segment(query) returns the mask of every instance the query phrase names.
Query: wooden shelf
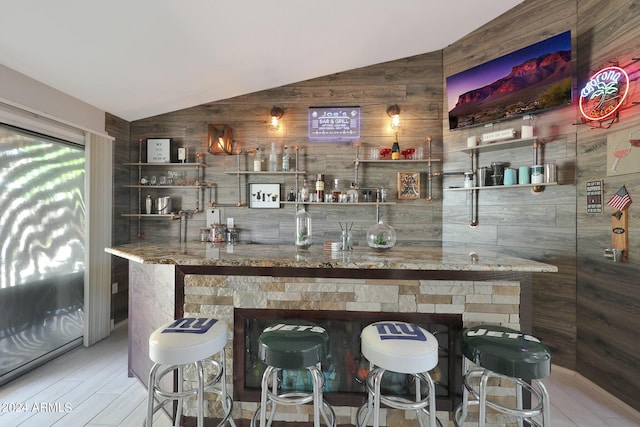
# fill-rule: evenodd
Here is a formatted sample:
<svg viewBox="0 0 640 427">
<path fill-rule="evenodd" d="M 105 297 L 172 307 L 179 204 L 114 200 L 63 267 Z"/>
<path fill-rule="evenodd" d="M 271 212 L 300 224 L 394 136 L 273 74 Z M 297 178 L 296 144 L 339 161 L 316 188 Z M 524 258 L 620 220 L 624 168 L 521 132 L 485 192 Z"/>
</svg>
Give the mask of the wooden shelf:
<svg viewBox="0 0 640 427">
<path fill-rule="evenodd" d="M 207 165 L 203 163 L 157 163 L 136 162 L 134 163 L 123 163 L 124 166 L 137 166 L 142 167 L 146 166 L 161 167 L 183 167 L 187 166 L 192 167 L 207 167 Z"/>
<path fill-rule="evenodd" d="M 400 159 L 396 160 L 386 159 L 356 159 L 355 161 L 362 163 L 383 163 L 387 164 L 400 163 L 428 163 L 429 161 L 434 162 L 441 162 L 441 159 L 432 158 L 430 159 Z"/>
<path fill-rule="evenodd" d="M 125 188 L 137 188 L 160 189 L 197 189 L 212 188 L 212 186 L 206 185 L 202 185 L 198 186 L 194 185 L 182 185 L 184 186 L 176 185 L 145 185 L 127 184 L 122 186 Z"/>
<path fill-rule="evenodd" d="M 349 203 L 329 202 L 331 203 L 323 202 L 308 202 L 284 201 L 279 202 L 283 205 L 318 205 L 325 206 L 338 207 L 345 206 L 343 207 L 354 206 L 369 206 L 392 205 L 396 205 L 396 202 L 365 202 Z"/>
<path fill-rule="evenodd" d="M 554 186 L 559 184 L 555 182 L 553 183 L 549 183 L 527 184 L 505 185 L 488 186 L 465 188 L 464 187 L 448 188 L 444 189 L 444 191 L 458 191 L 481 190 L 504 190 L 522 188 L 542 187 L 549 186 Z"/>
<path fill-rule="evenodd" d="M 141 214 L 129 213 L 127 214 L 123 214 L 120 216 L 125 217 L 141 218 L 154 219 L 158 219 L 171 218 L 178 217 L 178 214 Z"/>
<path fill-rule="evenodd" d="M 225 171 L 224 173 L 228 175 L 254 175 L 252 174 L 259 175 L 287 175 L 306 174 L 306 171 L 249 171 L 244 171 L 239 170 L 235 171 Z"/>
<path fill-rule="evenodd" d="M 531 137 L 533 138 L 528 138 L 513 140 L 482 144 L 474 147 L 466 147 L 461 149 L 455 150 L 450 151 L 453 152 L 467 152 L 465 153 L 474 152 L 478 153 L 483 152 L 488 152 L 508 149 L 510 148 L 533 147 L 533 143 L 535 143 L 537 139 L 536 137 Z"/>
</svg>

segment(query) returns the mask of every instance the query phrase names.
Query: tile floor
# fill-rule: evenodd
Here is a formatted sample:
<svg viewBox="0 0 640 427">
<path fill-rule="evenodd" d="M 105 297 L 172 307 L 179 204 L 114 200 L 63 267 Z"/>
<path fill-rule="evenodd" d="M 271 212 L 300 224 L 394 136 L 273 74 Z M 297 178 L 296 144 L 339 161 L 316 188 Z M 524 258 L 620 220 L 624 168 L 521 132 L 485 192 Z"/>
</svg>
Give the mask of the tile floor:
<svg viewBox="0 0 640 427">
<path fill-rule="evenodd" d="M 117 327 L 109 338 L 90 348 L 79 347 L 9 383 L 0 388 L 0 427 L 49 427 L 78 427 L 82 426 L 101 427 L 141 427 L 146 411 L 146 390 L 137 379 L 127 377 L 127 331 L 126 324 Z M 553 427 L 619 427 L 640 426 L 640 413 L 625 405 L 585 379 L 565 369 L 554 367 L 552 374 L 545 382 L 549 390 L 553 404 L 552 423 Z M 166 417 L 158 414 L 156 426 L 165 427 L 170 425 Z"/>
</svg>

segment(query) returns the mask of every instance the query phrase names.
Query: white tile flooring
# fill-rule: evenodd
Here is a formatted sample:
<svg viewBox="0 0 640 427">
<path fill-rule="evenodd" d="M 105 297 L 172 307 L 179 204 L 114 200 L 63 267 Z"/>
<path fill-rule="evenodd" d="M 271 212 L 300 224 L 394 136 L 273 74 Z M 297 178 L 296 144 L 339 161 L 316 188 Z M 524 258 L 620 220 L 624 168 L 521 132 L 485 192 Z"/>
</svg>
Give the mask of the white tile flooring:
<svg viewBox="0 0 640 427">
<path fill-rule="evenodd" d="M 136 379 L 127 377 L 127 338 L 125 325 L 118 326 L 109 338 L 90 348 L 77 348 L 0 388 L 0 427 L 54 426 L 75 427 L 85 426 L 99 427 L 141 427 L 146 411 L 146 390 Z M 552 374 L 545 381 L 553 402 L 552 423 L 553 427 L 615 427 L 640 426 L 640 414 L 609 395 L 588 381 L 565 369 L 554 367 Z M 165 416 L 159 415 L 156 426 L 165 427 L 171 425 Z"/>
</svg>

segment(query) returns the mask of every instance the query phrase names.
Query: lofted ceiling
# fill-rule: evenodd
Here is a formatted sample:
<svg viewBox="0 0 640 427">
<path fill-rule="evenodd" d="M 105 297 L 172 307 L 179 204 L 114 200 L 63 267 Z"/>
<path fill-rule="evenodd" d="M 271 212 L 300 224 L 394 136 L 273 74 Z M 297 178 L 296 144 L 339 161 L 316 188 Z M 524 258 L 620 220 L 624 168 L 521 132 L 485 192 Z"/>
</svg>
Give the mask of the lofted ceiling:
<svg viewBox="0 0 640 427">
<path fill-rule="evenodd" d="M 130 121 L 339 72 L 442 49 L 522 2 L 518 0 L 456 0 L 450 3 L 438 0 L 284 0 L 269 2 L 258 0 L 120 0 L 98 1 L 76 0 L 3 0 L 0 18 L 0 63 L 8 67 L 100 109 Z"/>
</svg>

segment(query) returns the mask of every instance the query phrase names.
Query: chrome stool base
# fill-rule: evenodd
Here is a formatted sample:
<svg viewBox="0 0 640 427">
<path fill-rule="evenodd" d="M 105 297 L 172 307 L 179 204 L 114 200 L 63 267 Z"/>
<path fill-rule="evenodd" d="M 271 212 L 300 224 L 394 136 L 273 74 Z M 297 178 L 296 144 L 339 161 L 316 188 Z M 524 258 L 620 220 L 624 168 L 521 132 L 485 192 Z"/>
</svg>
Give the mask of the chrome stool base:
<svg viewBox="0 0 640 427">
<path fill-rule="evenodd" d="M 227 390 L 225 370 L 226 365 L 225 348 L 228 337 L 226 324 L 215 318 L 181 318 L 167 323 L 153 332 L 149 338 L 149 357 L 154 363 L 149 374 L 148 386 L 147 415 L 143 426 L 152 427 L 154 414 L 171 402 L 177 401 L 176 413 L 173 419 L 173 426 L 178 427 L 182 419 L 185 399 L 197 396 L 197 427 L 204 427 L 204 392 L 211 392 L 219 395 L 224 413 L 218 427 L 228 424 L 235 427 L 235 423 L 231 416 L 233 407 L 233 401 Z M 184 368 L 194 366 L 197 376 L 197 385 L 184 390 Z M 161 384 L 166 377 L 165 386 L 173 385 L 174 374 L 177 374 L 176 390 L 166 390 Z"/>
<path fill-rule="evenodd" d="M 432 415 L 427 408 L 435 408 L 435 384 L 428 373 L 406 374 L 414 377 L 416 388 L 416 392 L 415 401 L 401 396 L 387 395 L 382 393 L 380 389 L 383 376 L 386 370 L 380 367 L 373 367 L 366 379 L 365 382 L 369 395 L 368 399 L 358 410 L 356 417 L 356 427 L 362 427 L 367 426 L 373 414 L 373 426 L 379 426 L 379 412 L 381 403 L 391 408 L 409 411 L 416 411 L 416 418 L 421 427 L 429 426 L 430 427 L 443 426 L 434 414 Z M 422 397 L 421 388 L 421 384 L 427 384 L 427 390 L 426 396 Z M 427 424 L 423 421 L 426 416 Z"/>
<path fill-rule="evenodd" d="M 193 396 L 198 396 L 198 426 L 204 425 L 204 392 L 212 392 L 220 396 L 225 414 L 217 427 L 222 427 L 227 423 L 235 427 L 235 423 L 231 416 L 233 405 L 233 400 L 226 392 L 226 383 L 223 385 L 224 371 L 216 360 L 205 359 L 192 363 L 198 373 L 198 384 L 196 388 L 184 390 L 182 385 L 184 380 L 183 371 L 187 365 L 178 365 L 164 366 L 158 363 L 154 364 L 149 374 L 149 389 L 147 417 L 143 425 L 147 427 L 151 427 L 153 422 L 153 415 L 159 410 L 174 401 L 178 401 L 177 410 L 173 422 L 174 427 L 179 427 L 183 412 L 183 400 Z M 163 389 L 161 383 L 164 377 L 168 375 L 172 376 L 177 371 L 178 390 L 174 392 Z M 205 363 L 214 367 L 216 375 L 205 383 Z M 153 401 L 159 401 L 154 407 Z"/>
<path fill-rule="evenodd" d="M 550 397 L 541 379 L 549 375 L 551 368 L 551 353 L 537 338 L 514 329 L 493 325 L 479 325 L 465 329 L 462 333 L 463 373 L 463 400 L 454 412 L 453 419 L 455 426 L 462 426 L 466 420 L 471 406 L 478 406 L 478 427 L 485 427 L 488 407 L 507 418 L 515 418 L 519 427 L 526 425 L 541 427 L 550 427 Z M 501 387 L 515 389 L 515 404 L 509 406 L 490 399 L 488 395 L 489 379 L 498 379 Z M 524 392 L 531 396 L 531 408 L 524 408 L 523 400 Z M 500 423 L 512 421 L 504 419 Z"/>
</svg>

